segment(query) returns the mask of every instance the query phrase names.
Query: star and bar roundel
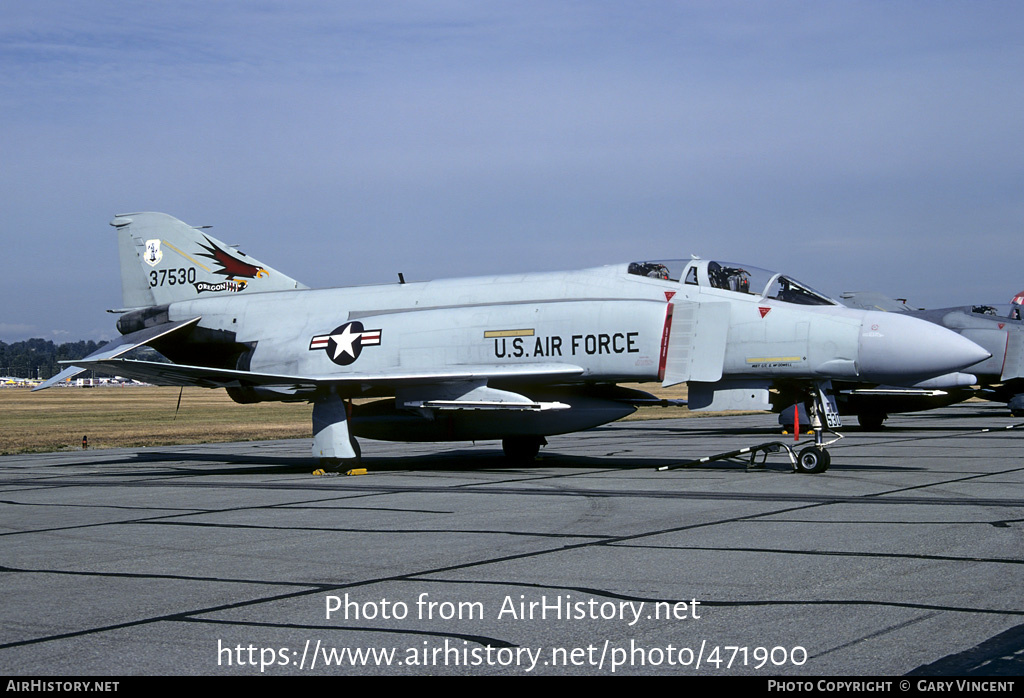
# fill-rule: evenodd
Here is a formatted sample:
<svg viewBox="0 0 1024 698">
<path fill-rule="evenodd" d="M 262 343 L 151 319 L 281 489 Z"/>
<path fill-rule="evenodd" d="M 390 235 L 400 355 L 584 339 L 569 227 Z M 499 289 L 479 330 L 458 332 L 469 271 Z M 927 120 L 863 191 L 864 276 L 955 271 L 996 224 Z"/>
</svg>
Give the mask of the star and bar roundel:
<svg viewBox="0 0 1024 698">
<path fill-rule="evenodd" d="M 310 341 L 309 350 L 325 350 L 330 360 L 339 365 L 346 366 L 352 364 L 359 356 L 363 347 L 381 345 L 381 329 L 365 330 L 361 322 L 352 321 L 335 328 L 330 334 L 315 336 Z"/>
</svg>

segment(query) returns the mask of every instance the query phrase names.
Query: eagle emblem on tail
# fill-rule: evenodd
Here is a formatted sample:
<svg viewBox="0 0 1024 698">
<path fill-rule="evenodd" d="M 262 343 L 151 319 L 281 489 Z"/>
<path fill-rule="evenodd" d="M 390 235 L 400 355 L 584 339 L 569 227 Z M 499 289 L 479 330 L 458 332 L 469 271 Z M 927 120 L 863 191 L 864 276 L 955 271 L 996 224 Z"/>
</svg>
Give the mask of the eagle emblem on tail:
<svg viewBox="0 0 1024 698">
<path fill-rule="evenodd" d="M 220 247 L 204 235 L 208 245 L 199 244 L 206 252 L 197 255 L 209 258 L 220 265 L 220 269 L 214 270 L 214 273 L 222 275 L 229 280 L 234 280 L 238 277 L 250 279 L 268 277 L 268 273 L 263 267 L 249 263 L 236 257 Z"/>
</svg>

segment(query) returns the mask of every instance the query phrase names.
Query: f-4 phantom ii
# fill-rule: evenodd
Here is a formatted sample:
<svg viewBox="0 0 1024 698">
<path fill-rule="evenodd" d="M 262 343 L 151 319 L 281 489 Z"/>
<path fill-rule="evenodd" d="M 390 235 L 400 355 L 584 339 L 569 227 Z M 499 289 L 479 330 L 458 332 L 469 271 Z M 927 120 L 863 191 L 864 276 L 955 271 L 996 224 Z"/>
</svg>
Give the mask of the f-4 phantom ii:
<svg viewBox="0 0 1024 698">
<path fill-rule="evenodd" d="M 857 308 L 886 310 L 925 320 L 954 331 L 976 343 L 990 353 L 990 358 L 970 367 L 968 374 L 951 375 L 942 380 L 931 381 L 926 390 L 910 390 L 887 387 L 866 389 L 855 387 L 842 388 L 840 398 L 840 411 L 856 414 L 865 428 L 879 428 L 890 413 L 924 410 L 961 401 L 974 396 L 1007 403 L 1012 415 L 1024 417 L 1024 322 L 1021 318 L 1021 305 L 1024 300 L 1024 292 L 1017 294 L 1011 302 L 1009 316 L 1000 317 L 996 309 L 986 305 L 961 306 L 936 309 L 914 309 L 899 301 L 874 293 L 857 292 L 840 294 L 845 305 Z M 980 391 L 974 389 L 974 385 L 982 386 Z"/>
<path fill-rule="evenodd" d="M 224 387 L 237 403 L 273 400 L 313 402 L 313 455 L 330 465 L 348 464 L 361 458 L 356 436 L 397 441 L 501 440 L 508 457 L 530 460 L 550 435 L 586 429 L 621 418 L 652 396 L 617 384 L 659 381 L 665 386 L 688 382 L 691 409 L 770 408 L 769 388 L 809 400 L 816 443 L 800 452 L 798 470 L 820 473 L 831 461 L 821 431 L 841 425 L 829 390 L 832 378 L 885 383 L 913 382 L 953 372 L 987 358 L 988 353 L 960 335 L 933 324 L 898 314 L 849 309 L 789 277 L 745 266 L 698 259 L 674 262 L 639 262 L 561 273 L 536 273 L 405 283 L 360 287 L 314 290 L 169 215 L 149 212 L 118 215 L 111 223 L 118 232 L 124 308 L 116 326 L 123 336 L 42 384 L 40 390 L 88 368 L 164 385 Z M 147 344 L 173 363 L 132 360 L 122 355 Z M 353 406 L 353 398 L 381 398 Z"/>
</svg>

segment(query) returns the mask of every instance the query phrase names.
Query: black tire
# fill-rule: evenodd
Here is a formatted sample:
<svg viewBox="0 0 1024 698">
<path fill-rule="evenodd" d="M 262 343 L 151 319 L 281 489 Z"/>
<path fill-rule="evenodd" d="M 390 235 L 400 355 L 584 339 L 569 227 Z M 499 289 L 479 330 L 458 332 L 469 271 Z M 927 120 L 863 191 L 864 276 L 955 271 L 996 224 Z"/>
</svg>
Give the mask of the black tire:
<svg viewBox="0 0 1024 698">
<path fill-rule="evenodd" d="M 798 472 L 805 474 L 813 474 L 825 472 L 828 468 L 830 464 L 830 455 L 828 451 L 823 448 L 815 446 L 809 446 L 801 450 L 798 455 L 796 468 Z"/>
<path fill-rule="evenodd" d="M 361 467 L 361 449 L 358 442 L 354 437 L 350 437 L 350 442 L 355 452 L 355 458 L 348 458 L 344 459 L 336 458 L 320 458 L 320 465 L 323 470 L 330 472 L 342 472 Z"/>
<path fill-rule="evenodd" d="M 520 436 L 516 437 L 508 437 L 502 440 L 502 447 L 506 458 L 511 461 L 521 463 L 526 463 L 531 462 L 537 457 L 540 448 L 545 442 L 544 437 L 528 436 Z"/>
<path fill-rule="evenodd" d="M 880 412 L 867 412 L 858 414 L 858 422 L 861 428 L 866 431 L 877 431 L 882 429 L 887 415 Z"/>
</svg>

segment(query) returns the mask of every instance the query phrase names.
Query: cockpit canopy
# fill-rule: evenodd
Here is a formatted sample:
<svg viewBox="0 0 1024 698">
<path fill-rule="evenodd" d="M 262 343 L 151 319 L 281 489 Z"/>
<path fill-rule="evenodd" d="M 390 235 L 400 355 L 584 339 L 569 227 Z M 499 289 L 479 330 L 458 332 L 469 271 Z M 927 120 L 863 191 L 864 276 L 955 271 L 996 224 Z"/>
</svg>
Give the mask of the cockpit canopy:
<svg viewBox="0 0 1024 698">
<path fill-rule="evenodd" d="M 684 284 L 733 292 L 765 299 L 770 299 L 802 305 L 839 305 L 835 300 L 792 278 L 779 273 L 750 266 L 727 262 L 694 259 L 690 260 L 661 260 L 629 263 L 628 274 L 670 281 L 680 281 Z"/>
<path fill-rule="evenodd" d="M 649 278 L 655 278 L 670 281 L 679 281 L 679 272 L 684 264 L 684 260 L 665 260 L 663 261 L 637 262 L 630 263 L 628 267 L 628 273 Z M 673 274 L 672 266 L 676 267 Z"/>
</svg>

